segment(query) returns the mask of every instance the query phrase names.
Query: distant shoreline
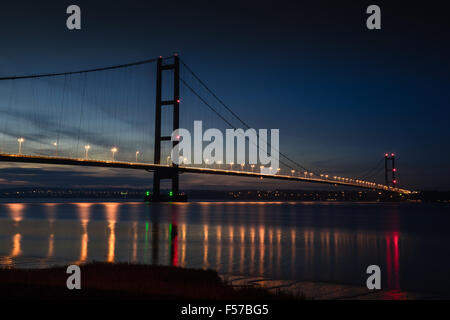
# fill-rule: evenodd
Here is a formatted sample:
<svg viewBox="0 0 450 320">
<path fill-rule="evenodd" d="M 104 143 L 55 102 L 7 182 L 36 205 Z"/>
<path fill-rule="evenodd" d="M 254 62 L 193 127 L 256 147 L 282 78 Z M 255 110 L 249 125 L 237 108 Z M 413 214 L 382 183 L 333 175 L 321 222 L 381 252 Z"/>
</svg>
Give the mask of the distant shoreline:
<svg viewBox="0 0 450 320">
<path fill-rule="evenodd" d="M 341 204 L 345 203 L 348 204 L 391 204 L 395 203 L 424 204 L 431 203 L 450 204 L 450 201 L 425 202 L 419 201 L 352 201 L 320 200 L 251 200 L 247 199 L 243 200 L 235 199 L 190 199 L 185 203 L 229 203 L 252 204 L 262 203 L 269 204 L 300 204 L 305 203 L 328 204 L 332 203 Z M 125 203 L 140 203 L 145 204 L 146 202 L 141 199 L 104 198 L 40 198 L 28 197 L 30 198 L 0 198 L 0 204 L 15 203 L 67 203 Z M 172 202 L 162 202 L 158 204 L 169 204 Z M 151 203 L 155 205 L 159 203 Z"/>
<path fill-rule="evenodd" d="M 371 204 L 404 203 L 423 203 L 416 201 L 352 201 L 320 200 L 253 200 L 245 199 L 247 200 L 231 199 L 189 199 L 187 203 L 245 203 L 250 204 L 263 203 L 270 204 L 283 203 L 287 204 L 292 203 L 298 204 L 305 203 L 347 203 Z M 0 198 L 0 203 L 54 203 L 106 203 L 110 202 L 117 203 L 147 203 L 141 199 L 104 198 L 51 198 L 53 197 L 45 198 L 36 198 L 30 197 L 28 198 Z M 171 202 L 162 202 L 159 204 L 169 203 Z M 152 204 L 158 204 L 157 202 Z"/>
<path fill-rule="evenodd" d="M 392 193 L 368 190 L 339 190 L 276 190 L 253 189 L 249 190 L 238 190 L 234 191 L 218 190 L 187 190 L 188 201 L 214 201 L 275 202 L 303 202 L 307 201 L 322 202 L 414 202 L 442 202 L 446 203 L 450 202 L 450 192 L 432 191 L 422 191 L 418 193 L 410 195 Z M 117 188 L 105 189 L 98 189 L 80 188 L 76 189 L 58 188 L 36 188 L 28 187 L 26 188 L 4 189 L 0 190 L 0 201 L 4 203 L 4 199 L 55 199 L 59 200 L 68 199 L 88 201 L 143 201 L 146 193 L 151 193 L 151 190 L 141 189 L 121 189 Z M 169 194 L 169 190 L 162 190 L 163 194 Z"/>
</svg>

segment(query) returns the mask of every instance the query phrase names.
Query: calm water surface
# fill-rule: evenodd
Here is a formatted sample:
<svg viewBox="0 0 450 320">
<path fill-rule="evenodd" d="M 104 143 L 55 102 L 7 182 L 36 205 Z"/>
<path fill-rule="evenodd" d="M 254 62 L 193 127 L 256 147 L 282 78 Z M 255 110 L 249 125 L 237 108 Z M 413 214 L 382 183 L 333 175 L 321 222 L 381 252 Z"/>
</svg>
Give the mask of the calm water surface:
<svg viewBox="0 0 450 320">
<path fill-rule="evenodd" d="M 382 286 L 387 289 L 433 293 L 448 296 L 450 285 L 450 206 L 445 204 L 380 203 L 306 203 L 193 202 L 184 204 L 147 204 L 140 202 L 108 202 L 100 203 L 72 202 L 50 203 L 43 202 L 25 203 L 0 203 L 0 267 L 44 267 L 57 264 L 69 264 L 95 261 L 148 263 L 200 268 L 211 268 L 225 274 L 265 276 L 276 279 L 289 279 L 365 285 L 367 265 L 378 264 L 382 271 Z"/>
</svg>

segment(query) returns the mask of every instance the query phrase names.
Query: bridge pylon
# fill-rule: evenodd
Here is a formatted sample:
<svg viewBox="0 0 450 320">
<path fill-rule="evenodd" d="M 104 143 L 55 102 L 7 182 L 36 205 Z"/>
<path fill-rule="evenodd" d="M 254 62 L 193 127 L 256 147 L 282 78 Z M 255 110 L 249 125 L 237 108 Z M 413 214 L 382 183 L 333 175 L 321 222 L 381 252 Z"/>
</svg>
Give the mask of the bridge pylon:
<svg viewBox="0 0 450 320">
<path fill-rule="evenodd" d="M 179 81 L 180 67 L 178 55 L 174 55 L 172 64 L 163 64 L 163 59 L 161 56 L 157 61 L 156 84 L 155 124 L 154 157 L 154 164 L 161 164 L 161 143 L 167 141 L 171 141 L 171 136 L 162 136 L 161 120 L 162 116 L 162 107 L 172 107 L 173 111 L 173 118 L 172 131 L 179 129 L 179 118 L 180 88 Z M 179 173 L 177 169 L 178 165 L 173 162 L 169 168 L 159 169 L 154 171 L 153 184 L 153 195 L 146 195 L 146 200 L 155 202 L 180 201 L 186 201 L 186 195 L 180 195 L 179 188 Z M 163 71 L 173 71 L 173 96 L 171 100 L 163 100 L 162 95 L 162 79 Z M 167 195 L 161 193 L 161 180 L 170 179 L 172 188 Z M 172 141 L 172 147 L 175 147 L 179 141 Z"/>
<path fill-rule="evenodd" d="M 397 186 L 398 180 L 397 182 L 396 175 L 397 169 L 395 165 L 395 155 L 394 153 L 388 154 L 390 153 L 386 153 L 385 156 L 385 185 L 387 186 L 392 185 L 393 187 L 397 187 Z M 392 179 L 390 181 L 389 179 L 389 175 L 390 173 Z M 391 166 L 389 166 L 389 161 L 391 164 Z"/>
</svg>

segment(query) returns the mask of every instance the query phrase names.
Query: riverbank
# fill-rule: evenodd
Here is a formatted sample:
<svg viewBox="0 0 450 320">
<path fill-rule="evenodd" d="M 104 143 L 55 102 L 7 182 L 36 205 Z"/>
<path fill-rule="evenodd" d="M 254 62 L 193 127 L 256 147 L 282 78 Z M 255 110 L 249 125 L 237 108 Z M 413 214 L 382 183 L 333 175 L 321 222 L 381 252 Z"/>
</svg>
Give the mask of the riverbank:
<svg viewBox="0 0 450 320">
<path fill-rule="evenodd" d="M 70 275 L 66 273 L 66 267 L 54 267 L 43 269 L 0 269 L 0 298 L 17 300 L 24 299 L 51 299 L 66 300 L 79 299 L 83 300 L 102 299 L 140 299 L 173 300 L 269 300 L 291 300 L 302 299 L 302 296 L 278 292 L 273 293 L 261 287 L 247 286 L 233 286 L 222 279 L 215 271 L 209 270 L 189 269 L 166 266 L 161 266 L 130 264 L 91 263 L 80 266 L 81 272 L 81 290 L 69 290 L 66 286 L 66 280 Z"/>
<path fill-rule="evenodd" d="M 448 297 L 434 294 L 413 292 L 398 290 L 370 290 L 363 286 L 359 286 L 344 284 L 306 281 L 284 280 L 277 280 L 261 277 L 253 277 L 234 275 L 221 275 L 223 280 L 234 287 L 249 287 L 260 288 L 272 293 L 281 294 L 286 294 L 293 297 L 304 296 L 311 300 L 409 300 L 448 299 Z"/>
</svg>

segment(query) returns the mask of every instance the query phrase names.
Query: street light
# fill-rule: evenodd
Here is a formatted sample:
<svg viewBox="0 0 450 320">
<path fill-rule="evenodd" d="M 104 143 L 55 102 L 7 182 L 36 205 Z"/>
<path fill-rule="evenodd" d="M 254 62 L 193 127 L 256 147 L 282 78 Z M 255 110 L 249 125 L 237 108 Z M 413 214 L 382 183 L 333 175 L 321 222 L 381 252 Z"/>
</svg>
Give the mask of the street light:
<svg viewBox="0 0 450 320">
<path fill-rule="evenodd" d="M 291 175 L 294 176 L 295 170 L 293 168 L 291 171 Z"/>
<path fill-rule="evenodd" d="M 53 144 L 55 147 L 55 156 L 58 156 L 58 146 L 57 142 L 54 142 Z"/>
<path fill-rule="evenodd" d="M 114 146 L 111 150 L 112 154 L 112 161 L 115 161 L 115 153 L 119 150 L 115 147 Z"/>
<path fill-rule="evenodd" d="M 241 163 L 241 171 L 245 171 L 244 170 L 245 163 Z"/>
<path fill-rule="evenodd" d="M 218 163 L 218 169 L 222 168 L 221 167 L 222 161 L 219 160 L 217 163 Z"/>
<path fill-rule="evenodd" d="M 138 151 L 137 150 L 135 156 L 136 154 L 136 162 L 138 162 L 138 156 L 140 152 Z"/>
<path fill-rule="evenodd" d="M 169 165 L 170 160 L 170 156 L 168 156 L 167 159 L 167 165 Z"/>
<path fill-rule="evenodd" d="M 305 179 L 308 173 L 307 171 L 304 171 Z"/>
<path fill-rule="evenodd" d="M 84 149 L 85 147 L 85 158 L 87 161 L 88 157 L 88 152 L 90 148 L 90 145 L 85 145 Z"/>
<path fill-rule="evenodd" d="M 251 171 L 254 172 L 254 168 L 255 166 L 253 163 L 251 166 Z"/>
<path fill-rule="evenodd" d="M 18 149 L 19 152 L 17 153 L 21 154 L 22 152 L 22 143 L 25 141 L 24 138 L 20 137 L 21 138 L 17 138 L 19 139 L 17 140 L 19 144 L 19 151 Z"/>
<path fill-rule="evenodd" d="M 233 166 L 234 162 L 230 162 L 230 170 L 233 170 Z"/>
</svg>

